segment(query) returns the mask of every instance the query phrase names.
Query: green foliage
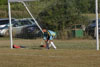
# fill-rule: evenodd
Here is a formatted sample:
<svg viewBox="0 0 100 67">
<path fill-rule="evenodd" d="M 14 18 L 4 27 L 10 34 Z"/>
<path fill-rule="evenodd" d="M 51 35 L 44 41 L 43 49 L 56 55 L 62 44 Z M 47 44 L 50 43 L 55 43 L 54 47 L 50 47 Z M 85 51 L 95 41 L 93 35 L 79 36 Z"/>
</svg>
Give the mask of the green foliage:
<svg viewBox="0 0 100 67">
<path fill-rule="evenodd" d="M 80 11 L 75 7 L 73 7 L 77 5 L 75 4 L 74 0 L 69 0 L 71 1 L 67 0 L 62 0 L 60 1 L 59 2 L 55 4 L 55 3 L 46 8 L 46 9 L 39 14 L 39 20 L 43 23 L 44 23 L 45 26 L 48 26 L 49 29 L 58 30 L 63 30 L 67 28 L 69 26 L 73 24 L 77 24 L 78 23 L 82 24 L 82 21 L 81 21 L 83 18 L 83 16 L 81 16 Z"/>
<path fill-rule="evenodd" d="M 8 1 L 9 0 L 0 0 L 0 5 L 7 5 Z"/>
<path fill-rule="evenodd" d="M 75 7 L 76 7 L 83 13 L 95 13 L 95 0 L 73 0 L 72 4 L 74 1 L 76 3 Z M 58 2 L 61 0 L 39 0 L 41 1 L 37 1 L 39 2 L 38 5 L 40 8 L 41 4 L 43 4 L 42 7 L 44 4 L 45 7 L 49 5 L 51 4 L 49 3 Z M 8 0 L 0 0 L 0 5 L 7 5 Z M 100 1 L 98 0 L 99 8 L 100 9 Z M 66 1 L 68 0 L 64 0 Z M 100 12 L 100 10 L 98 11 Z M 67 4 L 67 3 L 66 2 L 66 4 Z M 32 5 L 33 5 L 33 4 L 32 3 Z M 36 7 L 36 4 L 35 5 Z M 17 8 L 16 7 L 16 9 L 17 9 Z"/>
<path fill-rule="evenodd" d="M 89 12 L 90 4 L 90 0 L 76 0 L 77 7 L 80 11 L 81 9 L 81 12 L 86 13 L 84 12 L 88 13 Z"/>
<path fill-rule="evenodd" d="M 62 30 L 58 33 L 61 33 L 61 34 L 60 35 L 62 39 L 66 38 L 64 37 L 67 36 L 66 29 L 68 29 L 70 25 L 71 28 L 71 25 L 76 24 L 84 24 L 84 23 L 86 19 L 83 15 L 82 17 L 80 10 L 76 9 L 78 8 L 74 6 L 76 6 L 75 0 L 69 0 L 71 1 L 67 0 L 58 0 L 60 1 L 56 2 L 53 3 L 42 11 L 39 15 L 39 17 L 38 17 L 40 22 L 44 24 L 44 27 L 48 28 L 46 29 L 56 30 L 54 31 Z M 62 34 L 62 31 L 64 33 Z"/>
</svg>

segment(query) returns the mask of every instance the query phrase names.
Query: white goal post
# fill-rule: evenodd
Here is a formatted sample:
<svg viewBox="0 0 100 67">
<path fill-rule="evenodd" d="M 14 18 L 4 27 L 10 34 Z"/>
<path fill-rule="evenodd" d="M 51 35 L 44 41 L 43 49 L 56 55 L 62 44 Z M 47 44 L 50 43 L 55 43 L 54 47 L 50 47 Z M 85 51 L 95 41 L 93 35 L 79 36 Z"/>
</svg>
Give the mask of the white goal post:
<svg viewBox="0 0 100 67">
<path fill-rule="evenodd" d="M 99 33 L 98 29 L 99 31 L 98 24 L 98 0 L 95 0 L 95 6 L 96 10 L 95 8 L 96 16 L 96 40 L 97 50 L 99 50 Z"/>
<path fill-rule="evenodd" d="M 18 2 L 22 3 L 32 18 L 34 20 L 36 24 L 42 32 L 43 33 L 42 29 L 38 23 L 35 19 L 30 11 L 27 6 L 24 2 L 27 1 L 38 1 L 36 0 L 8 0 L 8 9 L 9 13 L 7 14 L 9 14 L 9 18 L 10 28 L 10 39 L 11 49 L 13 49 L 13 41 L 12 32 L 12 28 L 11 15 L 11 8 L 10 3 L 13 2 Z"/>
</svg>

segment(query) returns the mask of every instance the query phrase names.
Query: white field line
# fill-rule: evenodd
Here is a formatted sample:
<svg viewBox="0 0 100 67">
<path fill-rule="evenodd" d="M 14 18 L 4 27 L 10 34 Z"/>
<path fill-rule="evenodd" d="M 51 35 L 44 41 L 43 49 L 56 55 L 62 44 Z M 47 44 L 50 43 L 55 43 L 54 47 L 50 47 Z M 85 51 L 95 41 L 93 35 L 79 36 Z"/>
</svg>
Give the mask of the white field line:
<svg viewBox="0 0 100 67">
<path fill-rule="evenodd" d="M 8 56 L 6 55 L 11 56 L 32 56 L 43 57 L 56 58 L 70 58 L 68 57 L 75 58 L 80 58 L 84 56 L 84 57 L 100 57 L 100 55 L 83 55 L 83 56 L 79 55 L 69 56 L 58 56 L 54 55 L 56 56 L 50 55 L 45 55 L 33 54 L 22 54 L 10 53 L 0 53 L 0 56 Z"/>
</svg>

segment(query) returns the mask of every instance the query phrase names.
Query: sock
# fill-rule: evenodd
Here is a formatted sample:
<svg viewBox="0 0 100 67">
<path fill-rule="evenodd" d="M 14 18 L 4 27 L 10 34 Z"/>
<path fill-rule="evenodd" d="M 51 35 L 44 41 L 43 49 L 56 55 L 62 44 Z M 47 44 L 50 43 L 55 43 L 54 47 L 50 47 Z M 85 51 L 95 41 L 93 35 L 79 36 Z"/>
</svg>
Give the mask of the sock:
<svg viewBox="0 0 100 67">
<path fill-rule="evenodd" d="M 56 47 L 52 41 L 51 44 L 52 45 L 55 50 L 56 48 Z"/>
<path fill-rule="evenodd" d="M 49 46 L 47 42 L 46 44 L 46 48 L 49 49 Z"/>
</svg>

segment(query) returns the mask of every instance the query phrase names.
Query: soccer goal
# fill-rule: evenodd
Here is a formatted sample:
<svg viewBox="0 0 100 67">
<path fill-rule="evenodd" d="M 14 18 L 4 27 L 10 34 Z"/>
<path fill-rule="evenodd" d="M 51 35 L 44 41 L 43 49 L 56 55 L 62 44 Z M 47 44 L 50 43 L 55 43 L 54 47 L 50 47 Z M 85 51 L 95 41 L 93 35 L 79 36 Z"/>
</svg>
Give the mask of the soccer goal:
<svg viewBox="0 0 100 67">
<path fill-rule="evenodd" d="M 11 49 L 14 47 L 12 46 L 16 44 L 17 45 L 18 44 L 19 45 L 23 44 L 21 43 L 22 41 L 24 45 L 25 44 L 27 44 L 25 43 L 29 44 L 33 41 L 31 40 L 27 40 L 23 38 L 24 39 L 17 39 L 19 38 L 15 39 L 13 38 L 13 34 L 15 36 L 16 33 L 21 33 L 21 37 L 20 35 L 21 38 L 23 36 L 24 37 L 28 35 L 28 37 L 34 37 L 32 36 L 30 36 L 30 34 L 32 35 L 34 34 L 32 34 L 31 34 L 32 32 L 27 32 L 30 31 L 32 29 L 36 28 L 37 30 L 37 26 L 38 28 L 40 31 L 39 30 L 38 33 L 41 31 L 41 33 L 43 33 L 42 30 L 42 29 L 36 20 L 33 16 L 31 12 L 25 2 L 30 2 L 34 1 L 34 2 L 38 0 L 8 0 L 8 6 L 9 10 L 8 8 L 9 12 L 9 16 L 10 28 L 10 32 L 9 30 L 10 34 L 10 39 Z M 20 19 L 18 19 L 14 21 L 12 21 L 12 16 L 14 15 L 11 15 L 11 4 L 14 4 L 12 3 L 16 4 L 16 2 L 18 6 L 19 5 L 21 5 L 21 8 L 20 6 L 17 8 L 21 9 L 22 8 L 23 9 L 24 8 L 23 13 L 22 11 L 22 15 L 23 15 L 27 14 L 29 17 L 29 14 L 31 18 L 26 18 L 18 20 Z M 36 30 L 33 32 L 34 33 L 37 32 Z M 27 12 L 24 13 L 25 10 Z M 23 31 L 24 34 L 22 34 Z M 27 35 L 23 35 L 26 34 L 27 33 Z M 22 3 L 20 4 L 17 3 Z M 19 13 L 21 12 L 20 10 Z M 13 32 L 14 31 L 16 32 Z"/>
<path fill-rule="evenodd" d="M 23 11 L 16 11 L 16 12 L 19 12 L 20 14 L 22 14 L 22 15 L 27 15 L 27 17 L 30 15 L 31 18 L 30 19 L 28 18 L 28 19 L 26 19 L 26 20 L 29 20 L 31 22 L 34 21 L 38 28 L 41 30 L 42 33 L 43 33 L 42 30 L 41 26 L 37 22 L 32 14 L 36 14 L 34 13 L 34 10 L 32 10 L 33 13 L 31 13 L 31 11 L 29 10 L 29 6 L 26 5 L 29 5 L 29 3 L 28 4 L 26 4 L 26 2 L 31 2 L 32 3 L 32 1 L 37 2 L 37 0 L 8 0 L 8 8 L 9 8 L 9 22 L 10 22 L 10 42 L 11 42 L 11 48 L 13 48 L 13 44 L 15 44 L 14 39 L 13 39 L 13 35 L 14 33 L 13 33 L 13 30 L 14 29 L 12 24 L 12 19 L 11 19 L 11 16 L 13 16 L 13 14 L 15 14 L 17 16 L 15 13 L 13 13 L 13 11 L 12 11 L 13 14 L 11 14 L 11 7 L 13 7 L 13 8 L 16 7 L 14 10 L 16 10 L 16 8 L 19 9 L 21 8 L 21 10 L 24 8 L 25 8 Z M 99 50 L 99 34 L 98 34 L 99 32 L 98 32 L 98 0 L 95 0 L 95 7 L 96 7 L 95 12 L 96 12 L 96 48 L 97 48 L 97 50 Z M 17 5 L 17 6 L 11 6 L 12 4 L 21 3 L 21 4 Z M 22 21 L 25 20 L 25 19 L 21 20 L 19 22 L 22 22 Z M 22 39 L 20 40 L 22 44 Z M 23 42 L 28 42 L 24 40 Z M 24 7 L 22 7 L 22 4 Z M 16 41 L 17 44 L 19 41 L 18 42 Z M 18 5 L 19 7 L 17 7 Z M 27 11 L 27 13 L 25 11 Z M 32 28 L 29 28 L 32 29 Z M 21 7 L 20 6 L 21 5 Z M 27 14 L 27 13 L 29 13 Z M 30 14 L 28 15 L 28 14 Z M 16 27 L 16 25 L 15 26 Z M 26 30 L 26 28 L 25 29 Z M 49 1 L 49 0 L 48 0 Z M 16 21 L 17 22 L 17 21 Z M 20 23 L 19 23 L 20 24 Z M 24 37 L 24 36 L 23 36 Z M 31 37 L 31 36 L 30 36 Z M 16 40 L 16 39 L 15 39 Z M 37 42 L 38 42 L 38 41 Z"/>
</svg>

